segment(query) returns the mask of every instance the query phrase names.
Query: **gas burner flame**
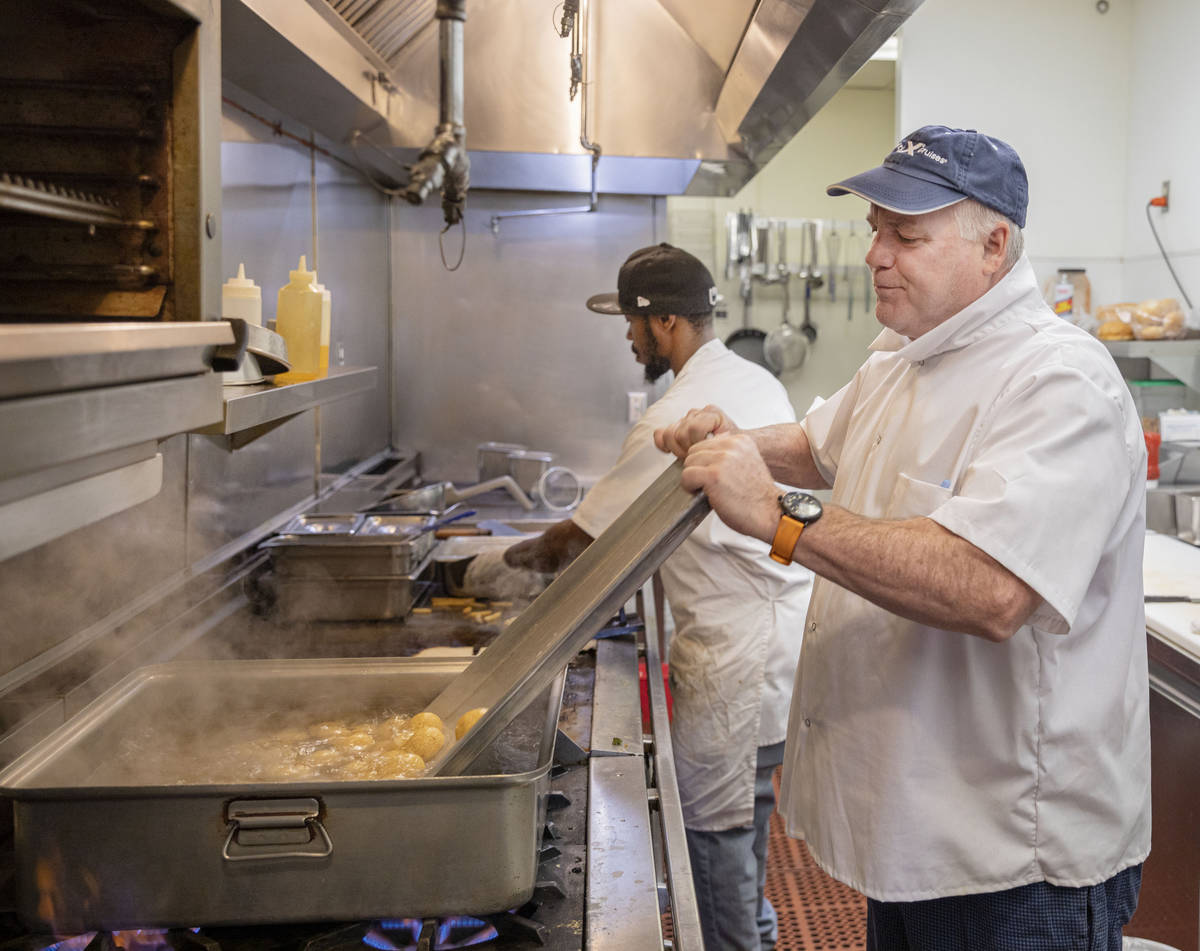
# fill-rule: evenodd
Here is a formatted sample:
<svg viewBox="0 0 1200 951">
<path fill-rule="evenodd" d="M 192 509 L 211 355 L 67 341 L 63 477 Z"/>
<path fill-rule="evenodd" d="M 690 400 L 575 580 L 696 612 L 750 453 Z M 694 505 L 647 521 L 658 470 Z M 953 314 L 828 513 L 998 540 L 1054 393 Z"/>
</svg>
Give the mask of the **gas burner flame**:
<svg viewBox="0 0 1200 951">
<path fill-rule="evenodd" d="M 165 929 L 137 929 L 132 930 L 112 932 L 110 936 L 112 940 L 111 946 L 124 951 L 173 951 L 173 946 L 165 937 L 169 932 Z M 63 939 L 47 946 L 43 951 L 84 951 L 96 938 L 99 932 L 90 932 Z M 193 928 L 192 932 L 198 932 L 199 928 Z"/>
<path fill-rule="evenodd" d="M 432 951 L 449 951 L 488 943 L 498 937 L 498 932 L 493 926 L 482 920 L 467 916 L 454 916 L 438 921 Z M 381 921 L 367 933 L 363 940 L 365 945 L 378 951 L 416 951 L 422 928 L 422 919 L 386 919 Z"/>
</svg>

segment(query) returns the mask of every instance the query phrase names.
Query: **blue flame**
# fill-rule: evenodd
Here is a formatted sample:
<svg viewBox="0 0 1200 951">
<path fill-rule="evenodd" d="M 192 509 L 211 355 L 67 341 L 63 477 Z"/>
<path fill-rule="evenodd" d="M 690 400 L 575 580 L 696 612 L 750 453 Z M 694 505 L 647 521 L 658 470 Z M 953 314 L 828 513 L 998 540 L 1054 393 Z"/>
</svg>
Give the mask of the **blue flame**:
<svg viewBox="0 0 1200 951">
<path fill-rule="evenodd" d="M 468 916 L 453 916 L 438 922 L 435 944 L 436 951 L 449 951 L 490 942 L 499 936 L 495 928 L 484 920 Z M 370 931 L 364 938 L 364 944 L 379 951 L 410 951 L 415 948 L 421 932 L 422 920 L 414 918 L 384 919 L 378 922 L 378 928 Z M 388 935 L 382 934 L 380 930 L 397 934 Z"/>
</svg>

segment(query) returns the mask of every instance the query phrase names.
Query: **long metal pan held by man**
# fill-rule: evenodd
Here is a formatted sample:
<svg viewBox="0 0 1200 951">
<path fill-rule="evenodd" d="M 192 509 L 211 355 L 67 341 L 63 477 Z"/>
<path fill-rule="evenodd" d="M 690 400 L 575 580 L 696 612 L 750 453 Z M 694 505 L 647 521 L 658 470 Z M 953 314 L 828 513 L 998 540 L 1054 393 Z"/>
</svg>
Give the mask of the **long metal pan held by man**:
<svg viewBox="0 0 1200 951">
<path fill-rule="evenodd" d="M 468 712 L 484 710 L 467 732 L 430 763 L 430 774 L 459 774 L 497 738 L 509 722 L 549 684 L 593 635 L 634 593 L 709 512 L 708 500 L 700 493 L 690 493 L 679 484 L 683 464 L 675 462 L 530 605 L 464 672 L 454 679 L 426 708 L 452 727 Z"/>
</svg>

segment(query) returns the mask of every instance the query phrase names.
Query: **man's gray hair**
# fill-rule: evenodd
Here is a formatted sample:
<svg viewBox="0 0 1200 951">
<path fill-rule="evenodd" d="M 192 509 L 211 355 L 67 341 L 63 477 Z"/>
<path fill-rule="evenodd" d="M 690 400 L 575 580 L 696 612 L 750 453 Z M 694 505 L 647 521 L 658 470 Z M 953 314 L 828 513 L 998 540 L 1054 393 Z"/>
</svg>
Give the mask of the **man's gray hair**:
<svg viewBox="0 0 1200 951">
<path fill-rule="evenodd" d="M 1006 221 L 1011 231 L 1004 263 L 1006 269 L 1014 265 L 1020 258 L 1023 252 L 1023 230 L 1001 213 L 992 209 L 973 199 L 969 198 L 953 206 L 960 236 L 967 241 L 983 241 L 999 222 Z"/>
</svg>

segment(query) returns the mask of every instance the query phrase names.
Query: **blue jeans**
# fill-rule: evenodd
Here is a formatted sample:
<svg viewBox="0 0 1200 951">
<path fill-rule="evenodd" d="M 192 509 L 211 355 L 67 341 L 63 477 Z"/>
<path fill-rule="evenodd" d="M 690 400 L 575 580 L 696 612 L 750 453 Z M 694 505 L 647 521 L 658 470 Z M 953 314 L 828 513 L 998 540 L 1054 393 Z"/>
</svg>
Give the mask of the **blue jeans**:
<svg viewBox="0 0 1200 951">
<path fill-rule="evenodd" d="M 1002 891 L 909 902 L 879 902 L 868 898 L 866 951 L 1061 951 L 1121 951 L 1122 929 L 1136 909 L 1141 879 L 1141 864 L 1130 867 L 1098 885 L 1076 888 L 1056 886 L 1041 882 Z"/>
<path fill-rule="evenodd" d="M 758 748 L 756 765 L 754 825 L 715 832 L 686 829 L 686 833 L 705 951 L 768 951 L 774 947 L 778 933 L 776 912 L 764 895 L 770 818 L 775 809 L 773 773 L 783 759 L 784 742 Z"/>
</svg>

